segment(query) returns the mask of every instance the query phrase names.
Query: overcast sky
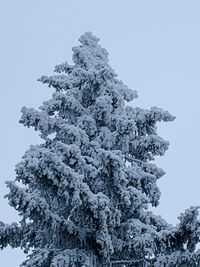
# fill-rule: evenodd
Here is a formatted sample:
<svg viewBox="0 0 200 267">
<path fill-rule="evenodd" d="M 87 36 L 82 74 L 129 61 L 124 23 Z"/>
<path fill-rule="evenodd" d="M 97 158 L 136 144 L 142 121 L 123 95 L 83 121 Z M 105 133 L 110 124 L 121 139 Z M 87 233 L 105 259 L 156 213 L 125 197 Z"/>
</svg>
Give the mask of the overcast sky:
<svg viewBox="0 0 200 267">
<path fill-rule="evenodd" d="M 78 38 L 86 31 L 91 31 L 101 39 L 101 43 L 109 52 L 111 65 L 118 74 L 120 79 L 131 88 L 138 90 L 139 99 L 134 101 L 132 105 L 147 108 L 153 106 L 159 106 L 171 112 L 177 119 L 173 122 L 160 124 L 158 128 L 160 135 L 171 142 L 170 148 L 166 155 L 155 162 L 166 171 L 166 175 L 158 182 L 162 193 L 160 205 L 154 212 L 162 215 L 168 222 L 176 224 L 178 214 L 192 205 L 200 205 L 199 189 L 200 183 L 199 177 L 200 129 L 200 107 L 199 103 L 200 93 L 200 1 L 171 0 L 165 1 L 146 0 L 142 1 L 130 0 L 123 1 L 105 0 L 98 1 L 90 0 L 70 0 L 36 0 L 32 1 L 22 0 L 14 1 L 8 0 L 0 2 L 0 70 L 1 74 L 0 135 L 0 160 L 1 164 L 0 185 L 0 203 L 1 221 L 8 222 L 18 220 L 17 215 L 3 197 L 7 191 L 5 181 L 15 179 L 14 168 L 30 145 L 39 143 L 40 139 L 33 129 L 27 129 L 18 123 L 22 106 L 38 108 L 44 100 L 50 98 L 52 90 L 36 81 L 43 74 L 52 74 L 55 65 L 71 59 L 71 47 L 78 44 Z M 24 258 L 19 249 L 12 250 L 8 248 L 0 253 L 0 260 L 1 266 L 12 267 L 18 267 Z"/>
</svg>

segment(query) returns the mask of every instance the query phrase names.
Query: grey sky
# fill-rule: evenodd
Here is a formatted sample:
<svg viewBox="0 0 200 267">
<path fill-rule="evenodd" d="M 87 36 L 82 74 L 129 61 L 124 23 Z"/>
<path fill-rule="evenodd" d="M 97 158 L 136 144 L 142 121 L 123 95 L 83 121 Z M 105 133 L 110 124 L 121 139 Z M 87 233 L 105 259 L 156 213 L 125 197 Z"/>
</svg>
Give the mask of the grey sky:
<svg viewBox="0 0 200 267">
<path fill-rule="evenodd" d="M 0 29 L 1 89 L 0 123 L 1 127 L 0 146 L 1 177 L 0 182 L 0 208 L 1 216 L 0 220 L 10 222 L 18 219 L 15 212 L 8 206 L 7 201 L 3 197 L 6 193 L 5 180 L 14 179 L 14 167 L 31 143 L 35 144 L 41 141 L 32 129 L 27 129 L 18 123 L 21 106 L 33 107 L 37 108 L 42 102 L 50 97 L 52 91 L 36 81 L 42 74 L 51 74 L 55 65 L 71 59 L 71 47 L 77 45 L 80 35 L 89 30 L 101 39 L 101 44 L 110 52 L 110 63 L 123 81 L 130 87 L 138 90 L 139 98 L 132 105 L 148 108 L 152 106 L 159 106 L 168 110 L 178 118 L 172 123 L 164 123 L 159 126 L 159 134 L 171 142 L 170 149 L 163 158 L 157 160 L 157 164 L 165 169 L 166 174 L 159 183 L 162 194 L 160 206 L 154 211 L 160 214 L 169 222 L 175 224 L 179 213 L 190 206 L 200 204 L 199 190 L 200 182 L 199 178 L 200 128 L 199 112 L 200 84 L 200 4 L 199 0 L 187 1 L 183 0 L 153 1 L 145 1 L 128 0 L 124 1 L 104 0 L 99 1 L 89 0 L 82 1 L 54 0 L 14 1 L 9 0 L 0 2 Z M 12 267 L 19 266 L 24 257 L 19 250 L 7 249 L 0 253 L 1 266 Z"/>
</svg>

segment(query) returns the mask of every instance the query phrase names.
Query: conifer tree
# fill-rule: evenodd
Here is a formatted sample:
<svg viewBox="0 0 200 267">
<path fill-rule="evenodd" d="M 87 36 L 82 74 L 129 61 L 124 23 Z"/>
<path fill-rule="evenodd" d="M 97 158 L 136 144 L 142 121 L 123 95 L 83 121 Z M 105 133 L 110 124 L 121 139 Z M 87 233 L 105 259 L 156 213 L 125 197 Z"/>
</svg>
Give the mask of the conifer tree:
<svg viewBox="0 0 200 267">
<path fill-rule="evenodd" d="M 88 32 L 80 37 L 80 45 L 73 48 L 73 66 L 66 62 L 55 67 L 56 74 L 52 76 L 43 76 L 38 80 L 55 89 L 51 99 L 43 103 L 39 110 L 23 107 L 20 122 L 27 127 L 33 127 L 40 135 L 43 140 L 42 144 L 31 146 L 24 155 L 21 162 L 16 165 L 16 180 L 7 182 L 9 190 L 7 197 L 11 206 L 18 211 L 20 218 L 19 223 L 5 224 L 0 222 L 0 244 L 1 250 L 8 245 L 14 248 L 20 246 L 27 255 L 27 260 L 20 266 L 31 267 L 63 267 L 80 266 L 84 267 L 101 266 L 109 266 L 110 262 L 118 262 L 118 266 L 131 266 L 138 260 L 145 260 L 145 264 L 150 263 L 154 266 L 183 266 L 183 264 L 197 265 L 200 258 L 199 251 L 195 252 L 196 245 L 199 241 L 200 225 L 198 218 L 198 208 L 192 207 L 180 216 L 180 223 L 173 228 L 159 216 L 154 215 L 148 207 L 159 205 L 160 192 L 156 182 L 165 174 L 163 170 L 157 167 L 153 162 L 156 156 L 163 156 L 170 144 L 157 134 L 156 123 L 162 121 L 166 122 L 174 120 L 174 116 L 160 108 L 154 107 L 149 110 L 136 107 L 126 104 L 137 97 L 137 92 L 130 89 L 119 80 L 115 72 L 109 65 L 107 51 L 99 45 L 99 39 Z"/>
</svg>

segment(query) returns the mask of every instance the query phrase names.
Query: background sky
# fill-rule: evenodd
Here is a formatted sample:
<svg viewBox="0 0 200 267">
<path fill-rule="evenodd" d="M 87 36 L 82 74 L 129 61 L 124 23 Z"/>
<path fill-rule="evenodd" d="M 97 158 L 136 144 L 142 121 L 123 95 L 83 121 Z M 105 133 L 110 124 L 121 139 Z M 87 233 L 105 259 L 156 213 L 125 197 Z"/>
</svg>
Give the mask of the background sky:
<svg viewBox="0 0 200 267">
<path fill-rule="evenodd" d="M 0 179 L 0 220 L 7 222 L 18 221 L 17 213 L 7 204 L 7 199 L 2 198 L 8 192 L 4 182 L 15 178 L 14 168 L 30 145 L 39 143 L 40 139 L 33 129 L 27 129 L 18 123 L 22 106 L 38 108 L 42 102 L 50 98 L 52 90 L 36 81 L 40 76 L 52 74 L 55 65 L 71 59 L 71 48 L 78 43 L 78 38 L 86 31 L 91 31 L 101 39 L 101 45 L 109 51 L 111 65 L 119 76 L 130 88 L 138 90 L 139 98 L 131 104 L 149 109 L 152 106 L 159 106 L 169 111 L 176 116 L 176 121 L 168 123 L 161 123 L 158 128 L 159 135 L 170 141 L 170 148 L 164 157 L 157 159 L 156 163 L 166 171 L 166 175 L 158 182 L 162 193 L 160 205 L 154 212 L 160 214 L 170 223 L 176 224 L 178 215 L 191 205 L 200 205 L 199 189 L 200 183 L 199 177 L 200 129 L 200 107 L 199 103 L 200 93 L 200 1 L 168 0 L 169 1 L 103 0 L 99 1 L 89 0 L 80 1 L 74 0 L 36 0 L 32 1 L 22 0 L 15 1 L 7 0 L 0 2 L 0 71 L 1 75 L 0 90 L 0 162 L 1 166 Z M 25 259 L 20 249 L 12 250 L 8 248 L 0 253 L 0 265 L 8 267 L 17 267 Z"/>
</svg>

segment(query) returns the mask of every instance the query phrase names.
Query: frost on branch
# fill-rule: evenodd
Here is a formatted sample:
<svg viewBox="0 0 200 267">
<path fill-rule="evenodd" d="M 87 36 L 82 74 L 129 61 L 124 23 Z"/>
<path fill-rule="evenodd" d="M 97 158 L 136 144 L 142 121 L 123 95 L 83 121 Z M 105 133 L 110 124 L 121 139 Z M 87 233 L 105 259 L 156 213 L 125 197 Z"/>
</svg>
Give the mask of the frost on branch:
<svg viewBox="0 0 200 267">
<path fill-rule="evenodd" d="M 184 214 L 180 216 L 180 224 L 175 227 L 170 226 L 160 216 L 156 216 L 149 210 L 149 206 L 155 206 L 159 204 L 160 192 L 156 182 L 165 174 L 163 170 L 159 168 L 152 162 L 156 156 L 163 156 L 169 146 L 169 142 L 160 137 L 157 133 L 156 124 L 162 121 L 174 121 L 174 116 L 160 108 L 154 107 L 148 110 L 128 105 L 127 102 L 133 101 L 137 96 L 137 92 L 127 87 L 123 82 L 118 79 L 116 74 L 109 64 L 107 51 L 99 45 L 99 39 L 88 32 L 80 37 L 80 45 L 73 48 L 73 65 L 66 62 L 55 67 L 55 74 L 51 76 L 43 76 L 38 80 L 56 90 L 51 98 L 43 103 L 38 110 L 24 107 L 20 121 L 24 126 L 34 128 L 40 135 L 43 140 L 43 144 L 30 146 L 16 167 L 16 181 L 6 182 L 9 189 L 7 196 L 10 205 L 19 212 L 20 220 L 19 224 L 0 224 L 0 245 L 2 249 L 8 245 L 12 247 L 21 247 L 28 255 L 22 266 L 52 267 L 89 266 L 100 266 L 111 261 L 134 260 L 144 260 L 153 262 L 159 266 L 173 262 L 194 261 L 198 261 L 199 253 L 195 254 L 195 247 L 199 240 L 199 223 L 196 208 L 191 208 Z"/>
</svg>

